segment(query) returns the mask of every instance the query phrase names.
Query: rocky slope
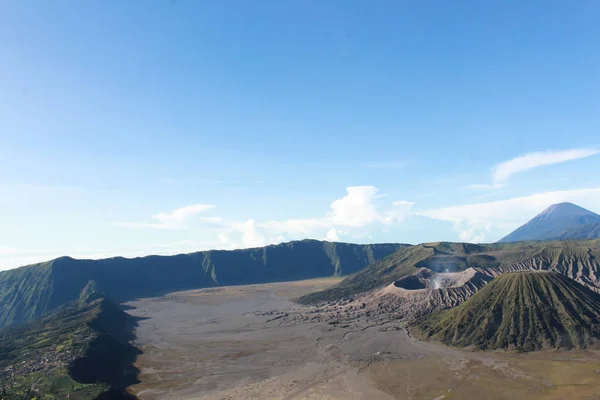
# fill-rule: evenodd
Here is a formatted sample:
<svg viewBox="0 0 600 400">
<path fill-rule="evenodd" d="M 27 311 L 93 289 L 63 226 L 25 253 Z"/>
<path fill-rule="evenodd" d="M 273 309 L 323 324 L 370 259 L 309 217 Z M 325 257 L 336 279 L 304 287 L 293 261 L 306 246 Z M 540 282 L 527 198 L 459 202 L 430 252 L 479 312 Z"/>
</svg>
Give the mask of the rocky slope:
<svg viewBox="0 0 600 400">
<path fill-rule="evenodd" d="M 119 257 L 99 260 L 78 260 L 66 257 L 9 271 L 0 272 L 0 327 L 28 321 L 78 298 L 82 289 L 91 281 L 95 282 L 96 288 L 118 302 L 144 297 L 150 297 L 164 294 L 168 292 L 224 285 L 236 285 L 305 279 L 353 273 L 407 245 L 395 244 L 362 245 L 305 240 L 260 248 L 230 251 L 208 251 L 171 256 L 153 256 L 129 259 Z"/>
<path fill-rule="evenodd" d="M 546 348 L 583 348 L 595 342 L 600 333 L 600 295 L 559 273 L 547 272 L 518 272 L 504 274 L 494 280 L 461 305 L 448 311 L 434 313 L 416 320 L 412 325 L 414 332 L 421 338 L 437 340 L 450 345 L 461 346 L 472 346 L 482 349 L 512 348 L 527 351 L 538 350 Z"/>
<path fill-rule="evenodd" d="M 473 268 L 469 268 L 461 272 L 435 273 L 428 269 L 422 268 L 417 273 L 396 281 L 385 287 L 363 296 L 359 296 L 354 302 L 364 304 L 366 309 L 380 308 L 385 304 L 386 309 L 392 309 L 395 318 L 401 319 L 418 317 L 434 310 L 450 308 L 461 304 L 483 287 L 494 278 L 492 274 L 487 274 Z"/>
</svg>

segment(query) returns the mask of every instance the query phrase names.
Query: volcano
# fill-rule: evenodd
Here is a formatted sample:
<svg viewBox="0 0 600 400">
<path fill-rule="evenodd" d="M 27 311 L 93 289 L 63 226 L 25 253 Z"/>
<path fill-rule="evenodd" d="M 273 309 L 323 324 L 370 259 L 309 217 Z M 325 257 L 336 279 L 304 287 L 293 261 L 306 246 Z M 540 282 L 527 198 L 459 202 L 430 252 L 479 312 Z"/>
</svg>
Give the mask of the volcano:
<svg viewBox="0 0 600 400">
<path fill-rule="evenodd" d="M 553 272 L 517 272 L 500 275 L 458 307 L 445 311 L 430 314 L 415 321 L 411 324 L 415 334 L 423 339 L 438 340 L 448 345 L 461 346 L 471 346 L 482 349 L 513 349 L 529 351 L 551 348 L 584 348 L 595 342 L 600 335 L 600 295 L 569 278 Z"/>
<path fill-rule="evenodd" d="M 600 215 L 597 214 L 571 203 L 559 203 L 551 206 L 525 224 L 520 227 L 499 241 L 500 242 L 537 241 L 563 240 L 582 239 L 591 239 L 600 238 Z"/>
</svg>

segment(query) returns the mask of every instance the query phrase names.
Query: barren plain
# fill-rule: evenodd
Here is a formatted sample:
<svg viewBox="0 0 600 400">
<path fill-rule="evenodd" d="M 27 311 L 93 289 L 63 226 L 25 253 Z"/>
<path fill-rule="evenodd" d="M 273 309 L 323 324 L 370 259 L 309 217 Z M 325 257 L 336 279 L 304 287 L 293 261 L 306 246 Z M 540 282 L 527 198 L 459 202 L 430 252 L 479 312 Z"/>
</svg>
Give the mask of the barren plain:
<svg viewBox="0 0 600 400">
<path fill-rule="evenodd" d="M 297 305 L 292 298 L 336 284 L 340 279 L 328 279 L 216 288 L 174 293 L 161 297 L 128 302 L 129 313 L 142 318 L 136 333 L 136 345 L 143 351 L 135 365 L 141 370 L 140 383 L 129 389 L 141 399 L 229 399 L 425 399 L 430 400 L 475 398 L 496 399 L 600 399 L 600 353 L 594 350 L 578 351 L 547 351 L 522 354 L 504 351 L 488 352 L 451 348 L 439 344 L 422 342 L 412 338 L 391 310 L 385 307 L 365 309 L 361 302 L 333 303 L 318 307 Z"/>
</svg>

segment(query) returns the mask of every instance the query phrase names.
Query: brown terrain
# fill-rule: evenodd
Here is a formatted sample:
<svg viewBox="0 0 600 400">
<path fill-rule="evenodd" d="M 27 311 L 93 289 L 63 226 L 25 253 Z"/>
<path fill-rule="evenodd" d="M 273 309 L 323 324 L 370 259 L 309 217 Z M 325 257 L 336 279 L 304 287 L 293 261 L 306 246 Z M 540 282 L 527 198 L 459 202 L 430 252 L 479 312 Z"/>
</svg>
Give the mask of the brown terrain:
<svg viewBox="0 0 600 400">
<path fill-rule="evenodd" d="M 504 351 L 485 352 L 453 348 L 413 339 L 403 326 L 409 307 L 402 304 L 421 304 L 424 310 L 440 304 L 452 306 L 471 294 L 488 279 L 477 271 L 467 270 L 459 273 L 437 274 L 445 289 L 439 291 L 423 290 L 429 285 L 436 285 L 426 271 L 411 278 L 414 282 L 401 281 L 354 299 L 327 303 L 316 306 L 300 306 L 290 299 L 339 283 L 339 279 L 324 279 L 295 282 L 216 288 L 174 293 L 161 297 L 129 302 L 131 314 L 142 317 L 137 333 L 137 344 L 143 352 L 136 365 L 141 369 L 140 383 L 129 389 L 141 399 L 422 399 L 432 400 L 476 398 L 495 399 L 600 399 L 600 353 L 595 350 L 545 351 L 523 354 Z M 435 293 L 436 299 L 427 298 L 428 294 Z"/>
</svg>

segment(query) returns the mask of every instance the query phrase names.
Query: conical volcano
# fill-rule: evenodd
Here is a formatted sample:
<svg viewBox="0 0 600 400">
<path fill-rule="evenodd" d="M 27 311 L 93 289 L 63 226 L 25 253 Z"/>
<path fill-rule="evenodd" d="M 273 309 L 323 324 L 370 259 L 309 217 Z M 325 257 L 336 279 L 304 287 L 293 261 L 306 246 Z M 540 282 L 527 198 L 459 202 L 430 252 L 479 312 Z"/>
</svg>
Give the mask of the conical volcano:
<svg viewBox="0 0 600 400">
<path fill-rule="evenodd" d="M 513 348 L 526 351 L 538 350 L 546 348 L 583 348 L 594 342 L 600 335 L 600 295 L 564 276 L 553 272 L 519 272 L 504 274 L 495 279 L 460 306 L 447 311 L 429 315 L 414 322 L 413 327 L 417 335 L 457 346 L 472 346 L 483 349 Z"/>
<path fill-rule="evenodd" d="M 585 239 L 594 239 L 600 237 L 600 215 L 594 213 L 590 211 L 571 203 L 559 203 L 551 206 L 522 226 L 500 240 L 499 242 L 511 242 L 537 240 L 543 241 L 552 240 Z"/>
</svg>

